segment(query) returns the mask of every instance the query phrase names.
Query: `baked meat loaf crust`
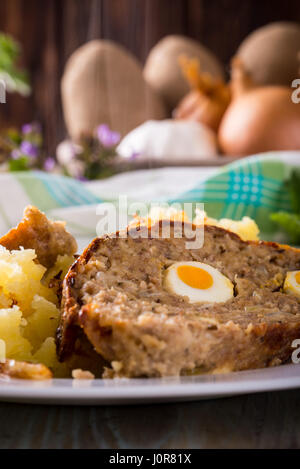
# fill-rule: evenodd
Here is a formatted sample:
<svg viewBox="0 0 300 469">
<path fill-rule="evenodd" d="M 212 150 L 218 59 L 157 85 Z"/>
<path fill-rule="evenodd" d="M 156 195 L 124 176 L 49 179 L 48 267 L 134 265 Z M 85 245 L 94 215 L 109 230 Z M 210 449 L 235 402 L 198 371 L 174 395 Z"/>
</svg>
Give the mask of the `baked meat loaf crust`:
<svg viewBox="0 0 300 469">
<path fill-rule="evenodd" d="M 65 222 L 48 220 L 45 214 L 33 206 L 27 206 L 24 211 L 22 220 L 17 227 L 12 229 L 0 239 L 0 244 L 9 250 L 19 250 L 21 247 L 27 249 L 34 249 L 36 253 L 38 261 L 43 265 L 48 268 L 52 267 L 56 262 L 58 255 L 74 255 L 77 251 L 77 244 L 74 237 L 66 231 Z"/>
<path fill-rule="evenodd" d="M 71 268 L 64 282 L 62 319 L 58 334 L 58 353 L 61 360 L 65 360 L 72 355 L 76 343 L 83 332 L 95 349 L 108 362 L 110 371 L 107 375 L 132 377 L 149 376 L 166 376 L 205 372 L 225 372 L 272 366 L 289 361 L 293 350 L 291 346 L 293 341 L 300 338 L 300 300 L 295 296 L 283 292 L 283 285 L 287 271 L 300 270 L 300 250 L 272 243 L 243 241 L 235 234 L 215 226 L 204 226 L 204 246 L 197 249 L 186 249 L 187 237 L 177 238 L 175 232 L 182 231 L 182 222 L 171 222 L 171 235 L 169 239 L 160 238 L 163 222 L 159 222 L 150 233 L 148 227 L 141 227 L 138 237 L 136 229 L 128 229 L 126 238 L 119 233 L 94 240 Z M 190 304 L 187 299 L 168 292 L 164 287 L 164 272 L 171 264 L 181 261 L 196 261 L 208 264 L 217 269 L 234 283 L 234 297 L 225 303 L 208 303 Z M 189 224 L 190 231 L 203 229 Z"/>
</svg>

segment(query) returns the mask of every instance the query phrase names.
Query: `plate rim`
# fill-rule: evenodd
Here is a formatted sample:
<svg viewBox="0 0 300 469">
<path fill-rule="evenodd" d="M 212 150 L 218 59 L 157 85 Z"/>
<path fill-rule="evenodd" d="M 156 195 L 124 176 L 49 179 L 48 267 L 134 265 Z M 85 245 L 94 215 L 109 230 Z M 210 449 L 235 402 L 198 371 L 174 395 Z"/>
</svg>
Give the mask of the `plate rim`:
<svg viewBox="0 0 300 469">
<path fill-rule="evenodd" d="M 291 389 L 300 388 L 300 366 L 290 364 L 268 369 L 250 370 L 219 375 L 203 375 L 195 377 L 135 379 L 97 380 L 90 381 L 86 380 L 58 379 L 42 382 L 24 381 L 0 379 L 0 402 L 13 402 L 39 404 L 104 405 L 137 404 L 141 403 L 186 401 L 218 398 L 264 392 L 281 391 Z"/>
</svg>

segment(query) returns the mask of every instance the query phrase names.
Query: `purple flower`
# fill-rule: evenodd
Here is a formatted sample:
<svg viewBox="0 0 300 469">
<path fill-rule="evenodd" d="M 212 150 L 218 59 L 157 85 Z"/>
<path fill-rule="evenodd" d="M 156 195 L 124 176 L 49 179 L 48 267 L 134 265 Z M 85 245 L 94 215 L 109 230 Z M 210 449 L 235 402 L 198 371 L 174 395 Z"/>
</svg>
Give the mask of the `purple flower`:
<svg viewBox="0 0 300 469">
<path fill-rule="evenodd" d="M 44 169 L 45 171 L 49 171 L 49 172 L 53 170 L 55 168 L 56 164 L 55 159 L 51 157 L 49 157 L 45 160 L 44 165 Z"/>
<path fill-rule="evenodd" d="M 15 160 L 17 160 L 21 157 L 21 153 L 20 150 L 16 149 L 12 150 L 11 154 L 11 158 Z"/>
<path fill-rule="evenodd" d="M 106 124 L 101 124 L 97 129 L 97 135 L 100 142 L 105 148 L 110 148 L 116 146 L 120 141 L 120 134 L 117 132 L 111 131 L 108 125 Z"/>
<path fill-rule="evenodd" d="M 32 158 L 36 158 L 38 155 L 38 147 L 32 143 L 26 140 L 21 143 L 20 150 L 23 154 Z"/>
<path fill-rule="evenodd" d="M 32 124 L 26 124 L 22 126 L 22 133 L 26 135 L 32 133 L 33 128 Z"/>
<path fill-rule="evenodd" d="M 25 136 L 26 135 L 33 133 L 40 133 L 41 131 L 41 126 L 37 123 L 27 123 L 29 124 L 24 124 L 22 127 L 22 132 Z"/>
</svg>

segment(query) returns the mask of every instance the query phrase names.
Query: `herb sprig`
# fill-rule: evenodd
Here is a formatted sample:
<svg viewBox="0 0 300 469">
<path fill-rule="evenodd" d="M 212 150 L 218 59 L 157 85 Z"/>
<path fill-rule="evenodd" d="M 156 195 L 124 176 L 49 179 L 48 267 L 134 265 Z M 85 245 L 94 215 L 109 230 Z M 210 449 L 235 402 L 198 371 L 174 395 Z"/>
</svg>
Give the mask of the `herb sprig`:
<svg viewBox="0 0 300 469">
<path fill-rule="evenodd" d="M 286 183 L 286 188 L 290 195 L 291 204 L 292 212 L 281 211 L 271 214 L 271 220 L 278 224 L 289 236 L 290 240 L 293 244 L 300 244 L 300 170 L 294 170 L 291 175 L 290 179 Z"/>
<path fill-rule="evenodd" d="M 19 67 L 18 63 L 21 53 L 21 48 L 18 42 L 10 36 L 6 34 L 0 33 L 0 79 L 4 81 L 6 85 L 8 92 L 16 92 L 24 96 L 29 96 L 31 89 L 27 72 L 23 70 Z"/>
</svg>

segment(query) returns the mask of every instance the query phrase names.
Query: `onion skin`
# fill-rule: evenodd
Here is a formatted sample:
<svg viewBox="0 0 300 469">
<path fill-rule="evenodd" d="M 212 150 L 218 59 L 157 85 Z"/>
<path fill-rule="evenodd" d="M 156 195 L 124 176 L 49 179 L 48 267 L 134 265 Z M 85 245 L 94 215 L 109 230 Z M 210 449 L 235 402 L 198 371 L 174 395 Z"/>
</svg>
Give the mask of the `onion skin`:
<svg viewBox="0 0 300 469">
<path fill-rule="evenodd" d="M 173 112 L 174 119 L 181 119 L 195 121 L 205 125 L 215 131 L 218 131 L 219 126 L 223 116 L 231 100 L 231 96 L 230 87 L 221 79 L 216 79 L 209 74 L 201 71 L 200 63 L 197 59 L 190 59 L 183 55 L 179 57 L 179 62 L 184 76 L 190 86 L 191 90 L 180 102 L 177 107 Z"/>
<path fill-rule="evenodd" d="M 300 104 L 294 104 L 291 99 L 293 90 L 291 88 L 280 86 L 269 86 L 251 89 L 232 101 L 223 118 L 218 134 L 220 147 L 225 154 L 238 157 L 263 152 L 285 150 L 300 150 Z"/>
<path fill-rule="evenodd" d="M 220 123 L 228 105 L 228 102 L 215 99 L 205 96 L 201 91 L 193 90 L 184 97 L 179 106 L 173 113 L 174 118 L 195 121 L 205 125 L 215 131 L 218 130 Z"/>
</svg>

